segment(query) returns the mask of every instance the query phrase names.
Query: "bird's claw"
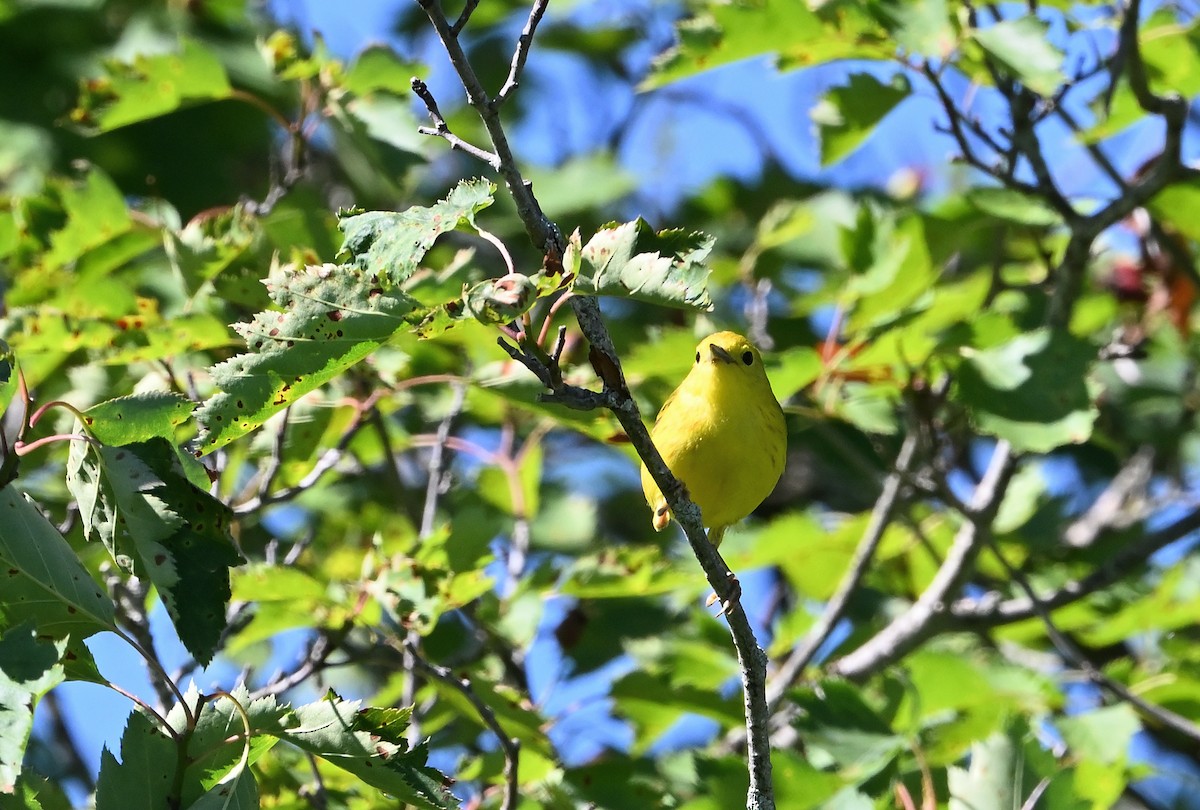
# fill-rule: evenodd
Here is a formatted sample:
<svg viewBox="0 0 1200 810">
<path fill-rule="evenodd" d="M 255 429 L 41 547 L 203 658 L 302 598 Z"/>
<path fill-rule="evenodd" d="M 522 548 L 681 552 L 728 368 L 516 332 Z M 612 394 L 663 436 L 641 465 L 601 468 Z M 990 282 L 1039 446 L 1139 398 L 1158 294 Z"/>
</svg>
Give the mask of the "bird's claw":
<svg viewBox="0 0 1200 810">
<path fill-rule="evenodd" d="M 723 615 L 727 615 L 734 605 L 738 604 L 742 593 L 742 589 L 739 581 L 732 571 L 726 573 L 728 578 L 727 596 L 722 602 L 722 607 L 714 617 L 717 618 Z M 706 601 L 705 606 L 710 607 L 717 602 L 720 597 L 715 593 L 710 594 Z"/>
</svg>

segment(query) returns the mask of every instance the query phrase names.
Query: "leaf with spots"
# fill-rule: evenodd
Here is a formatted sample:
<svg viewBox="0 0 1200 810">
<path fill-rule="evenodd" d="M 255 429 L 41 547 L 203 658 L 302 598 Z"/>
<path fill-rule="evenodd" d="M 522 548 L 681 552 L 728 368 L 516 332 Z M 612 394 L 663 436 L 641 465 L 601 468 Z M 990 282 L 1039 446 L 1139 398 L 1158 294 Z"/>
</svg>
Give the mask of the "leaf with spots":
<svg viewBox="0 0 1200 810">
<path fill-rule="evenodd" d="M 373 277 L 354 266 L 321 265 L 302 269 L 283 267 L 267 282 L 272 297 L 284 310 L 258 313 L 250 323 L 236 325 L 251 351 L 212 367 L 212 377 L 222 390 L 196 410 L 196 418 L 205 431 L 200 438 L 200 450 L 206 454 L 261 426 L 268 418 L 335 377 L 376 350 L 412 320 L 420 319 L 416 301 L 400 293 L 384 293 Z"/>
<path fill-rule="evenodd" d="M 229 568 L 242 562 L 229 536 L 229 509 L 189 479 L 173 446 L 161 437 L 117 447 L 96 444 L 84 453 L 73 452 L 70 483 L 79 503 L 82 522 L 87 536 L 99 535 L 118 564 L 139 577 L 148 578 L 157 589 L 186 649 L 202 663 L 210 661 L 225 627 L 225 608 L 231 594 Z"/>
<path fill-rule="evenodd" d="M 176 742 L 143 713 L 136 711 L 130 714 L 121 741 L 119 762 L 106 746 L 102 752 L 95 801 L 96 810 L 161 810 L 172 806 L 171 799 L 180 758 Z"/>
<path fill-rule="evenodd" d="M 39 698 L 65 678 L 61 660 L 66 650 L 66 642 L 62 640 L 48 642 L 40 639 L 38 630 L 32 622 L 25 622 L 0 634 L 0 794 L 11 793 L 20 774 L 25 750 L 33 724 L 34 709 Z"/>
<path fill-rule="evenodd" d="M 411 276 L 426 253 L 439 236 L 464 224 L 474 227 L 475 214 L 492 204 L 495 186 L 488 181 L 477 179 L 459 183 L 446 198 L 429 207 L 414 206 L 402 212 L 366 212 L 343 217 L 339 224 L 346 237 L 339 255 L 349 254 L 349 262 L 387 287 L 399 285 Z"/>
<path fill-rule="evenodd" d="M 575 275 L 570 288 L 577 294 L 618 296 L 666 306 L 708 310 L 713 306 L 706 286 L 710 270 L 704 264 L 714 244 L 714 238 L 706 234 L 675 229 L 656 232 L 640 216 L 636 221 L 602 228 L 581 248 L 578 232 L 572 235 L 563 264 Z"/>
<path fill-rule="evenodd" d="M 169 392 L 148 392 L 118 398 L 99 403 L 85 412 L 84 425 L 91 436 L 106 445 L 119 446 L 158 437 L 173 439 L 176 427 L 188 419 L 193 409 L 193 403 L 181 394 Z"/>
<path fill-rule="evenodd" d="M 108 596 L 92 578 L 68 543 L 33 503 L 9 484 L 0 490 L 0 627 L 7 628 L 32 619 L 40 634 L 54 638 L 72 637 L 81 639 L 98 631 L 114 628 L 114 606 Z"/>
<path fill-rule="evenodd" d="M 411 708 L 360 708 L 360 701 L 344 701 L 331 691 L 321 700 L 295 709 L 279 720 L 278 725 L 265 731 L 357 776 L 365 782 L 412 806 L 437 810 L 459 807 L 459 801 L 445 788 L 449 781 L 444 775 L 426 764 L 428 752 L 424 745 L 409 748 L 403 733 L 408 725 Z"/>
</svg>

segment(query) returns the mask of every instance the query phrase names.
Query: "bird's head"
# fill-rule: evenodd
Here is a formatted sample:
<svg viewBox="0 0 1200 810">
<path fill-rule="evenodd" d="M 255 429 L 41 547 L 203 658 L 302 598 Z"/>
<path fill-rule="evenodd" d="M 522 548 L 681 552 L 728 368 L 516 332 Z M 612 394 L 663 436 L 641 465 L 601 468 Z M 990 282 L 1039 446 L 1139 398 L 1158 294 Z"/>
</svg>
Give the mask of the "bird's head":
<svg viewBox="0 0 1200 810">
<path fill-rule="evenodd" d="M 757 385 L 768 382 L 759 351 L 746 337 L 730 331 L 724 331 L 712 334 L 702 340 L 697 346 L 692 374 L 712 375 L 717 381 Z"/>
</svg>

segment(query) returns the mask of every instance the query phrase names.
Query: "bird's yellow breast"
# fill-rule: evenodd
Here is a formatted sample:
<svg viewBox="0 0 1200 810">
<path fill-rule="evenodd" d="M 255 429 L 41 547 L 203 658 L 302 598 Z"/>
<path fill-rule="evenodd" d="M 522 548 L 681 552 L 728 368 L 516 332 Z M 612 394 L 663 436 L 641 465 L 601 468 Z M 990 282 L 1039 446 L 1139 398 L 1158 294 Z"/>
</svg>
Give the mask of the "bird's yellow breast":
<svg viewBox="0 0 1200 810">
<path fill-rule="evenodd" d="M 747 516 L 771 493 L 783 470 L 786 450 L 786 429 L 782 412 L 774 397 L 756 352 L 745 368 L 738 363 L 710 362 L 703 355 L 661 410 L 651 436 L 673 474 L 684 483 L 693 501 L 700 507 L 706 527 L 721 530 Z M 644 466 L 642 472 L 643 490 L 652 509 L 665 516 L 665 500 Z M 743 337 L 721 332 L 706 341 L 726 334 L 750 347 Z M 736 342 L 730 350 L 735 360 L 742 355 Z M 665 520 L 655 522 L 656 528 L 665 525 Z"/>
</svg>

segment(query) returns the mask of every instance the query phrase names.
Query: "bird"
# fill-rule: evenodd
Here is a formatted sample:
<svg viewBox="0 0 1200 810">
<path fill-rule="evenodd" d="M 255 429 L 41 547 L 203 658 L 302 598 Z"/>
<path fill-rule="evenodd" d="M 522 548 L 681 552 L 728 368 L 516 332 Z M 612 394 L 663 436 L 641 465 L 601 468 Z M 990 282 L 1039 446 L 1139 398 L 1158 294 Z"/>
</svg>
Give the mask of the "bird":
<svg viewBox="0 0 1200 810">
<path fill-rule="evenodd" d="M 783 412 L 773 392 L 758 350 L 745 336 L 729 331 L 719 331 L 704 338 L 696 347 L 695 362 L 687 376 L 666 400 L 657 416 L 650 436 L 673 475 L 683 483 L 692 501 L 698 505 L 711 542 L 718 547 L 727 529 L 750 514 L 772 492 L 782 473 L 786 455 L 786 426 Z M 657 532 L 665 529 L 672 517 L 664 496 L 643 463 L 641 471 L 642 490 L 652 511 L 652 525 Z"/>
</svg>

